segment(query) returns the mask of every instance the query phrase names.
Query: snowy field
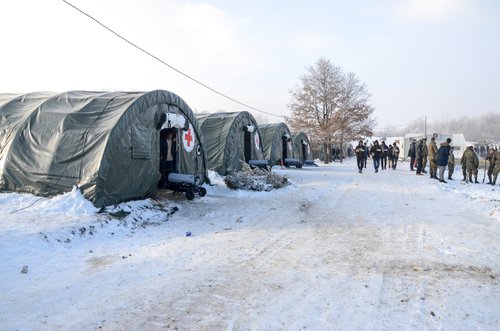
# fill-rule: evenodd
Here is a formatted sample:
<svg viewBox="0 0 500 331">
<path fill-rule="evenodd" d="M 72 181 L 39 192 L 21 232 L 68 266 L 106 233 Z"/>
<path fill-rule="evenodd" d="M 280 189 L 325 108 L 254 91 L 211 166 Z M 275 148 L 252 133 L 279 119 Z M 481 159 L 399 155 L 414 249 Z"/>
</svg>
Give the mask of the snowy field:
<svg viewBox="0 0 500 331">
<path fill-rule="evenodd" d="M 147 200 L 125 203 L 99 214 L 78 192 L 37 201 L 33 206 L 23 209 L 40 198 L 24 194 L 0 193 L 0 330 L 389 330 L 500 330 L 500 187 L 481 184 L 460 184 L 461 172 L 458 168 L 454 180 L 446 184 L 409 172 L 408 163 L 401 163 L 397 170 L 382 170 L 375 174 L 369 164 L 364 174 L 358 174 L 354 159 L 342 164 L 299 169 L 274 169 L 287 176 L 292 184 L 286 188 L 269 192 L 230 191 L 220 180 L 208 189 L 207 196 L 190 201 L 179 195 L 162 194 L 157 201 Z"/>
</svg>

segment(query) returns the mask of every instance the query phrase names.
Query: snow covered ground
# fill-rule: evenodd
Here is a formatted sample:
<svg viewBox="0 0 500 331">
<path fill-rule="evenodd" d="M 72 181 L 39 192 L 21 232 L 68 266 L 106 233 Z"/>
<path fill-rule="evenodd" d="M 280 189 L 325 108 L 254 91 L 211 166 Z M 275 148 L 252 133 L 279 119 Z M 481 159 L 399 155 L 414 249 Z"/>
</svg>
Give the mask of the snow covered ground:
<svg viewBox="0 0 500 331">
<path fill-rule="evenodd" d="M 425 176 L 416 176 L 408 170 L 408 163 L 402 163 L 397 170 L 384 170 L 374 174 L 370 163 L 364 174 L 358 174 L 353 159 L 342 164 L 299 169 L 274 169 L 279 173 L 288 176 L 292 184 L 286 188 L 269 192 L 231 191 L 219 179 L 206 196 L 189 202 L 182 196 L 161 195 L 157 201 L 149 200 L 124 203 L 101 214 L 76 191 L 50 199 L 40 198 L 25 194 L 0 193 L 0 330 L 411 330 L 498 330 L 500 323 L 500 188 L 482 184 L 462 184 L 457 180 L 442 184 Z M 457 179 L 462 175 L 457 168 Z"/>
</svg>

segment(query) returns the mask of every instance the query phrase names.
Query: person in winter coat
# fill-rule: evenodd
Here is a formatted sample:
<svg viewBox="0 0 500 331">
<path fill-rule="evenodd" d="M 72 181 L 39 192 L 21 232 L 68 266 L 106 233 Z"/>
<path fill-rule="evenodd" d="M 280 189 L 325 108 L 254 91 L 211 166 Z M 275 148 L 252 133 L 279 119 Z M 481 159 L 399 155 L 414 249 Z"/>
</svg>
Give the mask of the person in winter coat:
<svg viewBox="0 0 500 331">
<path fill-rule="evenodd" d="M 474 183 L 480 183 L 477 179 L 478 174 L 479 160 L 477 155 L 474 151 L 473 146 L 468 146 L 463 155 L 464 161 L 466 165 L 469 181 L 471 183 L 473 182 L 472 179 L 472 174 L 474 174 L 474 180 L 475 178 Z"/>
<path fill-rule="evenodd" d="M 381 141 L 381 143 L 380 147 L 382 148 L 381 161 L 381 166 L 382 170 L 386 169 L 387 167 L 387 160 L 389 152 L 389 148 L 388 147 L 385 143 L 385 141 Z"/>
<path fill-rule="evenodd" d="M 487 184 L 491 184 L 492 182 L 492 177 L 494 169 L 494 165 L 495 165 L 493 161 L 493 157 L 495 153 L 495 151 L 491 146 L 488 151 L 488 153 L 485 159 L 489 162 L 488 170 L 487 174 L 488 176 L 488 180 L 489 180 Z"/>
<path fill-rule="evenodd" d="M 441 144 L 438 150 L 437 163 L 439 177 L 439 181 L 443 183 L 447 183 L 444 179 L 444 173 L 445 169 L 448 164 L 448 160 L 451 146 L 450 147 L 451 139 L 447 137 L 447 140 Z"/>
<path fill-rule="evenodd" d="M 362 174 L 363 164 L 364 166 L 365 152 L 365 147 L 362 140 L 360 140 L 354 151 L 356 155 L 358 169 L 360 174 L 361 172 Z"/>
<path fill-rule="evenodd" d="M 460 161 L 461 164 L 463 177 L 463 181 L 467 182 L 467 173 L 466 160 L 463 154 Z"/>
<path fill-rule="evenodd" d="M 416 154 L 416 143 L 417 143 L 416 139 L 413 139 L 412 143 L 411 143 L 409 148 L 408 155 L 410 158 L 410 170 L 413 171 L 414 171 L 414 166 Z"/>
<path fill-rule="evenodd" d="M 438 149 L 435 141 L 435 137 L 432 137 L 430 142 L 428 146 L 428 150 L 429 168 L 430 178 L 438 179 L 437 176 L 437 155 Z"/>
<path fill-rule="evenodd" d="M 375 174 L 376 172 L 377 174 L 380 163 L 380 159 L 382 154 L 382 149 L 378 142 L 378 140 L 375 140 L 374 145 L 371 147 L 370 152 L 371 157 L 372 157 L 375 170 Z"/>
<path fill-rule="evenodd" d="M 494 165 L 493 176 L 493 181 L 491 185 L 495 185 L 498 175 L 500 171 L 500 149 L 498 149 L 493 156 L 492 161 Z"/>
<path fill-rule="evenodd" d="M 416 154 L 415 158 L 416 168 L 416 175 L 422 175 L 423 154 L 423 153 L 423 139 L 419 140 L 416 146 Z"/>
<path fill-rule="evenodd" d="M 449 180 L 453 180 L 452 176 L 454 172 L 455 164 L 455 158 L 453 152 L 454 154 L 454 149 L 453 145 L 450 149 L 450 152 L 448 160 L 448 178 Z"/>
<path fill-rule="evenodd" d="M 393 147 L 390 143 L 388 146 L 388 164 L 389 168 L 392 168 L 393 166 Z"/>
<path fill-rule="evenodd" d="M 393 146 L 392 150 L 393 160 L 393 167 L 392 165 L 393 170 L 395 170 L 397 166 L 398 159 L 399 159 L 400 150 L 395 141 L 392 146 Z"/>
<path fill-rule="evenodd" d="M 425 174 L 428 172 L 425 170 L 428 158 L 428 156 L 427 141 L 425 137 L 422 140 L 422 173 Z"/>
</svg>

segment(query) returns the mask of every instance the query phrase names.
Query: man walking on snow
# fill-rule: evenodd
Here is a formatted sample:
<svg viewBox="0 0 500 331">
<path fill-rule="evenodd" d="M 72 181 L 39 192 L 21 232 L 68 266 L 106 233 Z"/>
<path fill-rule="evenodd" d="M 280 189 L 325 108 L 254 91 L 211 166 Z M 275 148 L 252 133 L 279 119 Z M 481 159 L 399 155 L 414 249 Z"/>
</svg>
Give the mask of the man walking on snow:
<svg viewBox="0 0 500 331">
<path fill-rule="evenodd" d="M 380 158 L 382 153 L 382 149 L 378 142 L 378 140 L 375 140 L 374 145 L 371 147 L 370 152 L 370 153 L 372 157 L 375 170 L 375 174 L 376 172 L 377 174 L 380 163 Z"/>
<path fill-rule="evenodd" d="M 365 157 L 365 147 L 362 140 L 361 139 L 355 149 L 355 151 L 359 173 L 362 173 Z"/>
<path fill-rule="evenodd" d="M 385 143 L 385 141 L 381 141 L 381 143 L 380 147 L 382 148 L 381 161 L 381 166 L 382 170 L 385 170 L 387 166 L 387 161 L 389 150 L 388 146 Z"/>
</svg>

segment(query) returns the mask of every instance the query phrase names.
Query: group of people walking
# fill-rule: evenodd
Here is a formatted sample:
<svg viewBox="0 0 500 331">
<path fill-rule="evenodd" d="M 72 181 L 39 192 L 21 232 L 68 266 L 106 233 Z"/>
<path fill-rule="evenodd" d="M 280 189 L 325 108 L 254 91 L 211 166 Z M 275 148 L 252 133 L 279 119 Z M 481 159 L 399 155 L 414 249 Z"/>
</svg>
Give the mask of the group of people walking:
<svg viewBox="0 0 500 331">
<path fill-rule="evenodd" d="M 415 172 L 419 176 L 429 173 L 430 178 L 438 180 L 443 183 L 446 183 L 444 176 L 446 168 L 448 170 L 447 179 L 452 181 L 455 168 L 455 161 L 454 148 L 451 144 L 451 139 L 449 138 L 438 146 L 433 136 L 427 145 L 427 139 L 423 138 L 419 140 L 413 139 L 409 147 L 408 156 L 410 159 L 410 170 Z M 366 166 L 368 157 L 372 157 L 375 173 L 377 173 L 380 167 L 382 170 L 387 169 L 387 165 L 395 171 L 399 159 L 400 149 L 396 142 L 392 144 L 386 145 L 383 139 L 379 145 L 378 139 L 374 141 L 371 147 L 360 140 L 354 150 L 357 160 L 358 170 L 360 174 Z M 463 181 L 473 183 L 479 183 L 478 178 L 479 160 L 478 156 L 474 150 L 473 146 L 468 146 L 461 157 L 460 162 L 462 167 Z M 489 148 L 486 158 L 488 162 L 488 184 L 495 185 L 500 171 L 500 149 Z M 429 172 L 426 171 L 427 162 L 429 165 Z"/>
<path fill-rule="evenodd" d="M 362 140 L 360 140 L 354 151 L 356 155 L 359 173 L 362 173 L 362 169 L 366 167 L 368 156 L 372 156 L 375 172 L 378 172 L 379 167 L 383 170 L 387 169 L 387 165 L 394 170 L 396 169 L 398 160 L 399 158 L 400 150 L 395 141 L 392 145 L 386 145 L 384 140 L 379 145 L 378 140 L 375 140 L 373 144 L 370 148 L 364 144 Z"/>
</svg>

